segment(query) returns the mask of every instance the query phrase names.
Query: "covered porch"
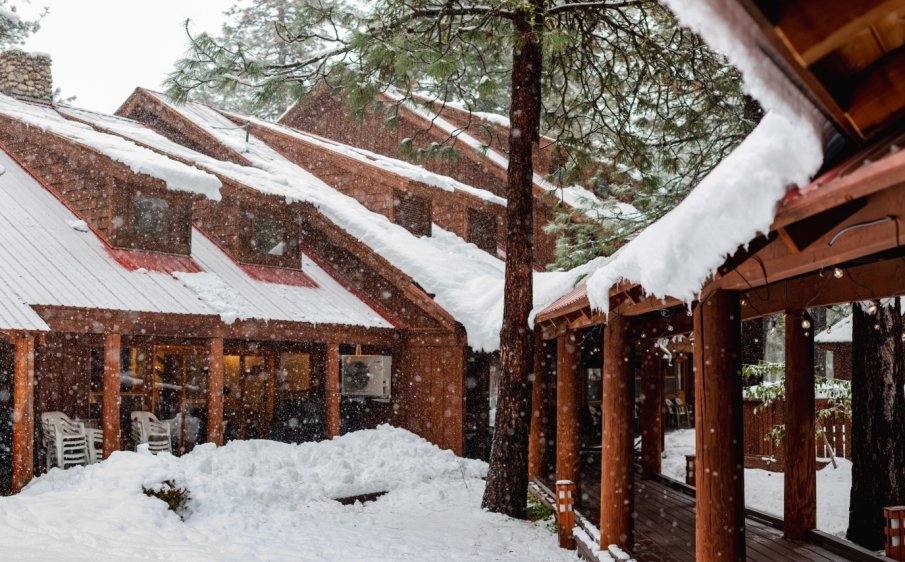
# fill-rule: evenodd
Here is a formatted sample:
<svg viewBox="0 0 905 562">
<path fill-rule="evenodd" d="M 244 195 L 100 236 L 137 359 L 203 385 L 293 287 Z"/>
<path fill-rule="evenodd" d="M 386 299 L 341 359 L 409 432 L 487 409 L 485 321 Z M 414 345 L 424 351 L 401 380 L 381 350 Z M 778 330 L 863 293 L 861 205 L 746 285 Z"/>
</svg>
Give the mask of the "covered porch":
<svg viewBox="0 0 905 562">
<path fill-rule="evenodd" d="M 223 444 L 231 440 L 270 439 L 287 442 L 315 441 L 391 421 L 395 413 L 390 400 L 369 400 L 344 397 L 341 392 L 341 355 L 382 355 L 401 362 L 403 351 L 410 352 L 396 330 L 343 326 L 307 326 L 297 323 L 241 321 L 226 325 L 217 318 L 128 313 L 95 312 L 107 321 L 90 320 L 84 310 L 70 321 L 75 311 L 41 310 L 51 332 L 5 332 L 0 343 L 0 416 L 8 421 L 0 426 L 0 486 L 5 493 L 16 493 L 36 475 L 45 472 L 50 465 L 41 416 L 61 414 L 97 436 L 97 457 L 105 458 L 117 450 L 135 450 L 138 444 L 131 413 L 146 411 L 168 426 L 172 454 L 183 455 L 202 443 Z M 67 331 L 75 325 L 95 326 L 95 330 Z M 199 337 L 179 337 L 190 332 Z M 407 399 L 404 388 L 398 398 Z M 120 331 L 107 331 L 115 325 Z"/>
</svg>

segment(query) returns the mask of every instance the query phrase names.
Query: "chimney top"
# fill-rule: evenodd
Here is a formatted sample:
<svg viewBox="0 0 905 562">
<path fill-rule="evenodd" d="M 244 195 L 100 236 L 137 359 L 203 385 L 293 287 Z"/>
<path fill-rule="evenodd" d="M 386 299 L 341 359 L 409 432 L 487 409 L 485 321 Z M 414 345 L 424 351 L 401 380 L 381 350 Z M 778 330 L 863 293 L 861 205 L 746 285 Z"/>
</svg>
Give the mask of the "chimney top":
<svg viewBox="0 0 905 562">
<path fill-rule="evenodd" d="M 10 95 L 29 98 L 48 103 L 52 101 L 52 86 L 51 57 L 45 54 L 35 53 L 28 53 L 19 49 L 8 50 L 0 53 L 0 92 Z"/>
</svg>

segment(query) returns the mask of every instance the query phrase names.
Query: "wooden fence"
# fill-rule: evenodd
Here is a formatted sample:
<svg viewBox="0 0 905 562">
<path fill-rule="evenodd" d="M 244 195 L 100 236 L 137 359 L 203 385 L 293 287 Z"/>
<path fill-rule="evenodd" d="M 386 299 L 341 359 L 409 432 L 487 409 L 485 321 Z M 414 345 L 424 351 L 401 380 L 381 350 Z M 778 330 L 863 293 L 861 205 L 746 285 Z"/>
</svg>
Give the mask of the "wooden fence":
<svg viewBox="0 0 905 562">
<path fill-rule="evenodd" d="M 782 471 L 784 467 L 783 443 L 776 444 L 771 440 L 764 438 L 774 426 L 784 424 L 785 401 L 779 400 L 764 408 L 761 400 L 745 400 L 743 404 L 745 464 L 746 468 L 764 468 L 769 470 Z M 851 422 L 847 420 L 838 420 L 833 423 L 825 424 L 826 442 L 819 438 L 817 439 L 815 455 L 821 460 L 830 456 L 830 447 L 834 450 L 837 457 L 851 459 Z M 826 400 L 818 398 L 816 406 L 818 411 L 826 404 Z"/>
</svg>

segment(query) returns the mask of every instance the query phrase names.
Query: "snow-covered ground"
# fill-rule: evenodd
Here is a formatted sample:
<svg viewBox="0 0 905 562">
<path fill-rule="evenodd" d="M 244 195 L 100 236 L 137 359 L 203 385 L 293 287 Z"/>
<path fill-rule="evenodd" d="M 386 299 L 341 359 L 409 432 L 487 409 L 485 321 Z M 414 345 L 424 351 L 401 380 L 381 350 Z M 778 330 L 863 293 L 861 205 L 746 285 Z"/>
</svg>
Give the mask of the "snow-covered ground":
<svg viewBox="0 0 905 562">
<path fill-rule="evenodd" d="M 851 461 L 839 458 L 837 470 L 830 465 L 817 472 L 817 529 L 844 538 L 848 522 L 852 469 Z M 783 516 L 784 474 L 758 469 L 745 469 L 745 496 L 747 506 L 779 517 Z M 693 429 L 684 429 L 671 432 L 666 435 L 665 457 L 662 463 L 662 472 L 665 476 L 685 482 L 685 455 L 695 454 L 695 435 Z"/>
<path fill-rule="evenodd" d="M 433 560 L 498 560 L 541 561 L 572 560 L 575 554 L 558 549 L 556 538 L 545 525 L 514 520 L 480 510 L 486 463 L 461 459 L 404 430 L 383 426 L 377 429 L 352 433 L 328 442 L 292 445 L 266 441 L 233 442 L 223 447 L 201 446 L 183 457 L 119 452 L 100 464 L 63 471 L 56 469 L 31 483 L 20 495 L 0 499 L 0 551 L 4 560 L 98 562 L 147 559 L 170 561 Z M 142 488 L 171 480 L 190 491 L 191 498 L 184 522 L 160 500 L 143 495 Z M 331 499 L 381 491 L 389 492 L 374 502 L 345 506 Z"/>
</svg>

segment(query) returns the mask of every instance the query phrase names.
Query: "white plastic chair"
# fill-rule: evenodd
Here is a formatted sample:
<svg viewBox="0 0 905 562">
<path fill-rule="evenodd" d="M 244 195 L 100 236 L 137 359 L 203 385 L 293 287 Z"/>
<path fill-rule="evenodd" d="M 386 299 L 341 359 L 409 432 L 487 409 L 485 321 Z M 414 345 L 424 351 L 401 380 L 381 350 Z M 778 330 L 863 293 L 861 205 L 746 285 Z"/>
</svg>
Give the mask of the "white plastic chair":
<svg viewBox="0 0 905 562">
<path fill-rule="evenodd" d="M 137 445 L 147 443 L 149 447 L 149 451 L 153 454 L 164 452 L 172 453 L 171 437 L 169 423 L 158 420 L 151 412 L 141 411 L 133 411 L 131 414 L 132 432 L 132 436 Z"/>
<path fill-rule="evenodd" d="M 88 458 L 89 464 L 99 463 L 102 459 L 103 451 L 103 431 L 99 429 L 86 427 L 85 429 L 88 452 Z"/>
<path fill-rule="evenodd" d="M 691 414 L 690 410 L 679 397 L 675 397 L 675 401 L 678 419 L 681 420 L 684 418 L 686 427 L 692 427 Z"/>
<path fill-rule="evenodd" d="M 44 412 L 41 417 L 43 439 L 46 455 L 47 470 L 55 466 L 65 469 L 73 466 L 90 464 L 90 460 L 87 437 L 84 424 L 73 421 L 61 412 Z"/>
<path fill-rule="evenodd" d="M 186 449 L 197 444 L 200 431 L 200 419 L 191 415 L 186 415 L 184 422 L 181 413 L 177 413 L 172 419 L 166 420 L 170 427 L 173 442 L 179 442 L 183 422 L 185 426 L 184 439 L 184 444 Z"/>
</svg>

